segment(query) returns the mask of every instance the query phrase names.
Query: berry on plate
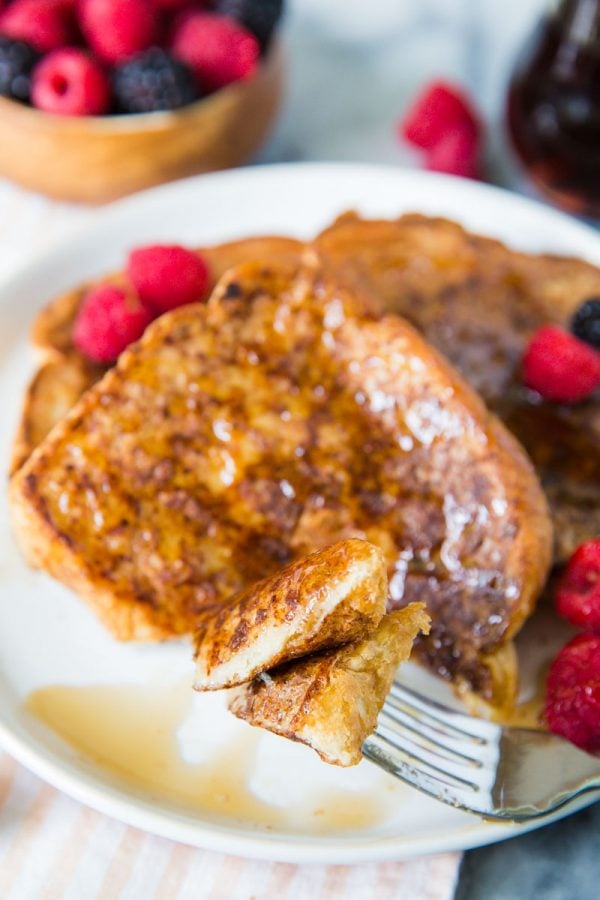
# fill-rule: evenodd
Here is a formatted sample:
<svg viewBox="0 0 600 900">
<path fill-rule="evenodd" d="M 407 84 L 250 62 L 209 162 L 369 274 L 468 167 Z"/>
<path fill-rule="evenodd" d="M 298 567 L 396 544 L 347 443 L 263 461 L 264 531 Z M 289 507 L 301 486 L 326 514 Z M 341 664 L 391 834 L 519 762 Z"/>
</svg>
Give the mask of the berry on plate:
<svg viewBox="0 0 600 900">
<path fill-rule="evenodd" d="M 281 16 L 283 7 L 283 0 L 217 0 L 215 7 L 216 11 L 234 19 L 255 35 L 258 40 L 263 51 L 268 47 L 273 32 Z"/>
<path fill-rule="evenodd" d="M 75 37 L 75 25 L 71 10 L 64 0 L 14 0 L 0 15 L 0 34 L 19 40 L 24 41 L 40 52 L 47 52 L 71 43 Z"/>
<path fill-rule="evenodd" d="M 209 271 L 206 263 L 201 256 L 186 248 L 178 245 L 153 245 L 134 250 L 130 253 L 127 270 L 130 279 L 135 288 L 142 303 L 155 315 L 163 313 L 183 305 L 204 299 L 209 283 Z"/>
<path fill-rule="evenodd" d="M 39 109 L 51 113 L 70 116 L 101 115 L 109 111 L 111 103 L 111 94 L 109 81 L 103 69 L 86 51 L 75 48 L 63 48 L 51 52 L 39 63 L 34 72 L 31 93 L 32 104 Z"/>
<path fill-rule="evenodd" d="M 532 337 L 523 357 L 523 376 L 525 384 L 547 400 L 563 403 L 576 403 L 589 397 L 600 385 L 600 353 L 568 332 L 556 326 L 548 325 L 539 328 Z"/>
<path fill-rule="evenodd" d="M 544 715 L 545 721 L 552 732 L 565 738 L 590 753 L 600 753 L 600 635 L 583 634 L 575 637 L 558 653 L 549 670 L 546 683 L 546 697 Z"/>
<path fill-rule="evenodd" d="M 152 321 L 152 315 L 138 300 L 119 287 L 107 284 L 94 287 L 87 294 L 80 308 L 74 324 L 73 335 L 74 345 L 86 356 L 97 363 L 112 363 L 132 343 L 140 338 L 148 324 Z"/>
<path fill-rule="evenodd" d="M 581 340 L 600 350 L 600 298 L 590 298 L 583 302 L 576 311 L 572 317 L 570 325 L 570 329 L 575 336 Z"/>
<path fill-rule="evenodd" d="M 104 61 L 111 64 L 120 63 L 149 48 L 158 37 L 158 15 L 153 6 L 146 0 L 80 0 L 78 8 L 82 30 L 92 50 Z"/>
<path fill-rule="evenodd" d="M 113 85 L 119 111 L 126 113 L 140 113 L 176 109 L 191 103 L 199 97 L 199 91 L 194 73 L 187 65 L 160 48 L 151 48 L 117 68 L 113 77 Z"/>
<path fill-rule="evenodd" d="M 426 155 L 426 168 L 430 170 L 474 179 L 478 178 L 480 174 L 478 141 L 470 133 L 463 131 L 452 131 L 440 140 Z"/>
<path fill-rule="evenodd" d="M 556 604 L 557 612 L 573 624 L 585 630 L 600 634 L 600 538 L 594 538 L 580 545 L 571 557 L 558 583 L 556 593 Z"/>
<path fill-rule="evenodd" d="M 249 77 L 255 72 L 260 54 L 260 49 L 257 38 L 249 31 L 228 17 L 209 12 L 184 12 L 175 26 L 171 47 L 174 55 L 188 64 L 193 70 L 203 90 L 209 92 Z"/>
<path fill-rule="evenodd" d="M 425 150 L 431 150 L 450 134 L 459 132 L 469 138 L 474 146 L 477 146 L 481 131 L 477 115 L 467 96 L 456 86 L 444 81 L 434 81 L 423 90 L 412 103 L 398 127 L 399 133 L 411 143 Z"/>
<path fill-rule="evenodd" d="M 27 43 L 0 35 L 0 95 L 5 96 L 23 102 L 28 102 L 30 98 L 31 84 L 31 75 L 34 67 L 39 59 L 38 53 Z"/>
</svg>

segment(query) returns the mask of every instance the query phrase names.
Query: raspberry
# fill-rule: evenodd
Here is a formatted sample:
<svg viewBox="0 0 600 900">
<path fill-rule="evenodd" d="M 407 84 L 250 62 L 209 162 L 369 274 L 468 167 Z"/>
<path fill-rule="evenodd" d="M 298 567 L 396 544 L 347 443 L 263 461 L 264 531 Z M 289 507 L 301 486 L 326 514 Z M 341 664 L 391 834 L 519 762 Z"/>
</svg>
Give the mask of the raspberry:
<svg viewBox="0 0 600 900">
<path fill-rule="evenodd" d="M 198 98 L 199 94 L 194 73 L 186 64 L 176 59 L 160 48 L 151 48 L 118 68 L 114 74 L 113 83 L 119 111 L 127 113 L 139 113 L 175 109 L 186 105 Z"/>
<path fill-rule="evenodd" d="M 79 11 L 82 29 L 90 46 L 98 56 L 106 62 L 112 64 L 120 63 L 150 47 L 158 36 L 158 19 L 156 11 L 146 0 L 80 0 Z"/>
<path fill-rule="evenodd" d="M 84 51 L 74 48 L 66 48 L 53 51 L 43 59 L 34 72 L 31 95 L 33 105 L 42 110 L 50 113 L 73 116 L 100 115 L 107 112 L 110 107 L 110 85 L 107 77 L 100 65 Z"/>
<path fill-rule="evenodd" d="M 230 17 L 234 19 L 257 37 L 263 52 L 267 49 L 276 25 L 281 16 L 283 7 L 283 0 L 217 0 L 215 8 L 217 12 Z"/>
<path fill-rule="evenodd" d="M 537 392 L 547 400 L 564 403 L 574 403 L 589 397 L 600 384 L 600 353 L 559 327 L 548 325 L 538 329 L 530 341 L 523 358 L 523 376 L 526 385 Z"/>
<path fill-rule="evenodd" d="M 576 337 L 585 342 L 600 350 L 600 298 L 590 298 L 581 304 L 572 317 L 570 325 L 570 330 Z"/>
<path fill-rule="evenodd" d="M 255 36 L 232 20 L 227 17 L 212 13 L 192 12 L 182 14 L 175 27 L 172 43 L 172 49 L 175 55 L 189 65 L 194 71 L 203 89 L 208 92 L 225 86 L 231 83 L 251 76 L 256 70 L 260 53 L 259 45 Z"/>
<path fill-rule="evenodd" d="M 160 314 L 183 305 L 201 300 L 206 294 L 209 283 L 209 273 L 205 261 L 197 254 L 181 246 L 173 245 L 155 245 L 137 249 L 131 252 L 128 262 L 128 274 L 142 302 L 155 314 Z"/>
<path fill-rule="evenodd" d="M 426 168 L 430 170 L 475 179 L 479 177 L 479 164 L 478 145 L 472 134 L 465 131 L 452 131 L 440 140 L 428 153 L 426 157 Z"/>
<path fill-rule="evenodd" d="M 549 729 L 590 753 L 600 753 L 600 636 L 586 634 L 575 637 L 558 653 L 549 670 L 546 683 L 546 697 L 544 717 Z"/>
<path fill-rule="evenodd" d="M 477 115 L 469 100 L 459 88 L 446 82 L 438 81 L 432 83 L 420 94 L 409 108 L 398 127 L 399 134 L 415 145 L 426 150 L 431 150 L 447 136 L 456 132 L 460 132 L 469 137 L 473 146 L 477 146 L 480 135 L 480 127 Z"/>
<path fill-rule="evenodd" d="M 74 324 L 73 339 L 76 346 L 85 356 L 98 363 L 112 363 L 133 342 L 139 339 L 152 319 L 152 315 L 137 299 L 130 296 L 123 290 L 113 285 L 100 285 L 90 290 L 83 301 Z"/>
<path fill-rule="evenodd" d="M 39 58 L 37 52 L 27 43 L 9 38 L 0 36 L 0 95 L 24 102 L 29 102 L 31 87 L 31 76 L 33 69 Z"/>
<path fill-rule="evenodd" d="M 600 634 L 600 538 L 595 538 L 582 544 L 571 557 L 558 583 L 556 594 L 556 607 L 559 614 L 575 625 L 585 630 Z"/>
<path fill-rule="evenodd" d="M 24 41 L 40 52 L 47 52 L 66 45 L 74 41 L 77 36 L 72 11 L 63 0 L 14 0 L 0 16 L 0 33 L 14 39 Z"/>
</svg>

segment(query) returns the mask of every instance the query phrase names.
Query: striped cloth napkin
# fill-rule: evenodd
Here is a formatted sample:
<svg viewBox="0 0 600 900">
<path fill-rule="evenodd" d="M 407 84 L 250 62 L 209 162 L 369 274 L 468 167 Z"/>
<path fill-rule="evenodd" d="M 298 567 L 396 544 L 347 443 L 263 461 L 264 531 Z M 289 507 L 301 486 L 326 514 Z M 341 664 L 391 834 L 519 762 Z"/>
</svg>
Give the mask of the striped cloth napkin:
<svg viewBox="0 0 600 900">
<path fill-rule="evenodd" d="M 185 846 L 136 830 L 79 804 L 38 779 L 0 751 L 0 900 L 252 900 L 368 900 L 449 900 L 453 896 L 461 854 L 448 854 L 403 862 L 393 862 L 355 867 L 296 865 L 251 861 Z M 54 239 L 93 216 L 93 209 L 55 203 L 0 181 L 0 280 Z"/>
<path fill-rule="evenodd" d="M 387 900 L 449 900 L 453 896 L 460 855 L 448 854 L 408 861 L 363 865 L 358 867 L 297 865 L 252 861 L 197 849 L 139 831 L 83 806 L 38 779 L 5 754 L 0 754 L 0 897 L 4 900 L 252 900 Z"/>
</svg>

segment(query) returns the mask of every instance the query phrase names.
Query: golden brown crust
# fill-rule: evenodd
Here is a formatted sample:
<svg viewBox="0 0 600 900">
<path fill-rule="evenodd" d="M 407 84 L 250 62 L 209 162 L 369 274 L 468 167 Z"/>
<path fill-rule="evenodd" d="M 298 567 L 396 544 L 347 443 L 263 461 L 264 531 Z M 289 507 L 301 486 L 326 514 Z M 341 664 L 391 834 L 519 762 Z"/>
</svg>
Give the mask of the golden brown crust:
<svg viewBox="0 0 600 900">
<path fill-rule="evenodd" d="M 238 717 L 256 726 L 310 746 L 328 763 L 343 766 L 356 765 L 362 760 L 362 743 L 375 729 L 379 712 L 391 687 L 398 666 L 409 658 L 414 641 L 419 632 L 426 634 L 429 629 L 429 619 L 422 604 L 414 603 L 407 607 L 387 614 L 373 633 L 362 640 L 298 660 L 257 678 L 250 684 L 237 689 L 229 704 L 230 710 Z"/>
<path fill-rule="evenodd" d="M 80 354 L 74 353 L 70 356 L 52 359 L 41 365 L 28 387 L 23 403 L 23 408 L 18 431 L 14 441 L 10 472 L 14 473 L 20 467 L 56 424 L 64 418 L 86 390 L 90 387 L 101 377 L 102 369 L 86 360 Z"/>
<path fill-rule="evenodd" d="M 329 546 L 289 565 L 273 576 L 251 586 L 225 603 L 221 608 L 200 613 L 195 640 L 196 673 L 194 687 L 200 691 L 229 687 L 249 681 L 257 674 L 281 663 L 323 649 L 352 641 L 368 634 L 376 628 L 385 612 L 387 596 L 387 576 L 385 559 L 380 549 L 363 540 L 351 539 Z"/>
<path fill-rule="evenodd" d="M 90 386 L 101 378 L 108 367 L 92 364 L 73 345 L 72 336 L 74 321 L 80 305 L 89 288 L 100 283 L 125 284 L 125 275 L 121 271 L 107 275 L 66 292 L 48 303 L 36 316 L 31 329 L 31 340 L 44 360 L 31 382 L 24 400 L 20 423 L 14 444 L 10 472 L 14 472 L 28 457 L 32 451 L 64 416 Z M 209 288 L 232 266 L 255 260 L 268 263 L 296 266 L 301 256 L 304 245 L 290 238 L 265 236 L 245 239 L 198 249 L 208 264 L 211 277 Z"/>
<path fill-rule="evenodd" d="M 563 406 L 541 401 L 523 388 L 520 363 L 526 343 L 537 327 L 550 322 L 568 327 L 571 316 L 585 298 L 600 295 L 600 269 L 581 260 L 564 257 L 518 253 L 495 240 L 471 234 L 452 221 L 409 213 L 396 220 L 364 220 L 351 212 L 343 216 L 316 238 L 308 254 L 313 263 L 358 293 L 378 311 L 393 312 L 406 317 L 455 366 L 524 445 L 541 477 L 554 516 L 557 558 L 564 561 L 579 543 L 600 533 L 600 404 L 596 398 L 579 405 Z"/>
<path fill-rule="evenodd" d="M 121 638 L 147 638 L 150 624 L 157 634 L 189 633 L 201 611 L 314 550 L 350 536 L 366 539 L 381 547 L 386 557 L 393 603 L 425 600 L 434 623 L 431 637 L 420 643 L 424 659 L 443 677 L 464 681 L 492 702 L 499 689 L 485 660 L 513 636 L 535 602 L 549 564 L 550 528 L 545 501 L 527 458 L 514 440 L 447 363 L 406 322 L 391 316 L 378 321 L 364 314 L 354 297 L 312 273 L 245 265 L 222 279 L 209 304 L 182 308 L 158 319 L 40 446 L 12 481 L 12 504 L 19 537 L 31 560 L 88 598 L 99 597 L 104 618 Z M 110 621 L 119 603 L 140 613 Z"/>
</svg>

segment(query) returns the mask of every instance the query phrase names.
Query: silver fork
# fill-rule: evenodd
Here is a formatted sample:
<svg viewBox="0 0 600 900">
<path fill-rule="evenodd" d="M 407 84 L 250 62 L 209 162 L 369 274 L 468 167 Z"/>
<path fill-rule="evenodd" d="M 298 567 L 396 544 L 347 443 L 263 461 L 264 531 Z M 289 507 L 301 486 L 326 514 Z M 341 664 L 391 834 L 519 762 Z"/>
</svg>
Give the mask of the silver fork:
<svg viewBox="0 0 600 900">
<path fill-rule="evenodd" d="M 522 821 L 548 814 L 583 793 L 600 789 L 600 759 L 589 755 L 556 736 L 529 729 L 506 727 L 459 713 L 424 697 L 395 682 L 379 717 L 377 730 L 363 743 L 363 755 L 388 772 L 433 797 L 450 805 L 487 818 Z"/>
</svg>

